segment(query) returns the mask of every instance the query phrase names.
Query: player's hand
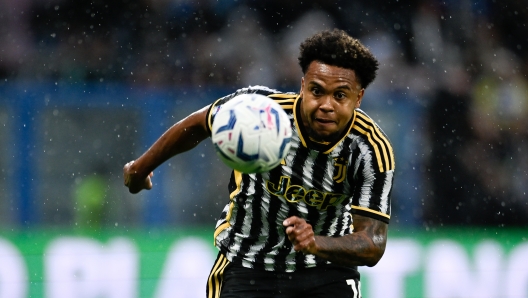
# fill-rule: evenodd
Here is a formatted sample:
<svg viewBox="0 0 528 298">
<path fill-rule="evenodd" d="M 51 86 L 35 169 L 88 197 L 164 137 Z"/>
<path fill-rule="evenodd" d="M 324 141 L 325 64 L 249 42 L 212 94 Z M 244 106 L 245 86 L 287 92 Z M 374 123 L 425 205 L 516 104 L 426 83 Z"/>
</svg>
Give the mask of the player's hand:
<svg viewBox="0 0 528 298">
<path fill-rule="evenodd" d="M 136 194 L 137 193 L 144 189 L 150 190 L 153 187 L 151 179 L 152 175 L 153 177 L 153 172 L 151 172 L 145 177 L 141 177 L 133 167 L 135 161 L 131 161 L 125 165 L 123 169 L 124 183 L 125 186 L 128 187 L 130 193 Z"/>
<path fill-rule="evenodd" d="M 286 228 L 285 232 L 292 243 L 295 251 L 300 251 L 307 254 L 316 254 L 316 245 L 315 238 L 312 226 L 305 220 L 296 216 L 292 216 L 284 220 L 283 224 Z"/>
</svg>

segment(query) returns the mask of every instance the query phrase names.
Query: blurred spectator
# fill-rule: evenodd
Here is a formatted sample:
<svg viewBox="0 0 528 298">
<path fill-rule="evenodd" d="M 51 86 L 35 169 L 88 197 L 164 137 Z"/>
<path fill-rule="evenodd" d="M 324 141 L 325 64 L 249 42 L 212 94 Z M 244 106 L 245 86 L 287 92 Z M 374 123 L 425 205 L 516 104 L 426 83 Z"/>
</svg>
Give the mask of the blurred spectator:
<svg viewBox="0 0 528 298">
<path fill-rule="evenodd" d="M 200 58 L 202 62 L 200 66 L 209 70 L 206 74 L 209 78 L 203 82 L 230 86 L 246 86 L 258 84 L 273 86 L 276 82 L 276 73 L 274 69 L 278 66 L 272 62 L 276 60 L 271 36 L 263 27 L 261 17 L 258 13 L 246 6 L 239 6 L 226 17 L 226 25 L 216 33 L 209 34 L 202 45 Z"/>
<path fill-rule="evenodd" d="M 296 19 L 292 20 L 292 23 L 280 33 L 280 41 L 277 48 L 278 62 L 276 66 L 278 75 L 281 80 L 279 83 L 282 88 L 300 88 L 300 79 L 302 75 L 297 58 L 299 50 L 299 44 L 308 37 L 319 31 L 327 29 L 331 29 L 335 27 L 335 22 L 328 14 L 321 10 L 310 10 Z"/>
<path fill-rule="evenodd" d="M 30 16 L 28 9 L 31 5 L 30 0 L 4 0 L 0 2 L 0 78 L 16 77 L 20 65 L 26 62 L 31 52 L 31 33 L 28 19 Z"/>
<path fill-rule="evenodd" d="M 526 199 L 525 187 L 528 180 L 525 171 L 528 166 L 524 152 L 528 138 L 528 127 L 526 120 L 528 116 L 528 82 L 523 71 L 522 63 L 508 50 L 501 48 L 496 48 L 493 57 L 487 57 L 485 61 L 490 64 L 485 66 L 482 74 L 474 84 L 469 118 L 470 125 L 473 129 L 473 138 L 467 144 L 459 158 L 464 162 L 471 176 L 475 178 L 482 189 L 479 195 L 480 201 L 475 207 L 480 217 L 479 224 L 504 225 L 528 225 L 528 203 Z"/>
<path fill-rule="evenodd" d="M 471 124 L 469 120 L 469 112 L 471 100 L 470 87 L 470 78 L 466 72 L 460 68 L 449 69 L 449 75 L 445 77 L 445 83 L 436 90 L 429 107 L 428 122 L 428 134 L 430 138 L 431 150 L 428 166 L 428 176 L 430 180 L 432 193 L 424 202 L 425 221 L 429 225 L 475 224 L 478 220 L 474 217 L 480 217 L 478 212 L 487 207 L 482 201 L 481 193 L 476 185 L 476 180 L 459 156 L 470 141 L 471 133 Z M 483 208 L 475 208 L 479 205 Z"/>
<path fill-rule="evenodd" d="M 374 88 L 372 88 L 374 92 L 392 92 L 406 90 L 408 86 L 413 86 L 413 91 L 421 90 L 427 84 L 422 80 L 425 78 L 415 75 L 418 68 L 410 65 L 403 60 L 403 49 L 389 32 L 372 28 L 371 32 L 363 36 L 361 39 L 377 58 L 380 64 L 377 78 L 373 83 Z"/>
</svg>

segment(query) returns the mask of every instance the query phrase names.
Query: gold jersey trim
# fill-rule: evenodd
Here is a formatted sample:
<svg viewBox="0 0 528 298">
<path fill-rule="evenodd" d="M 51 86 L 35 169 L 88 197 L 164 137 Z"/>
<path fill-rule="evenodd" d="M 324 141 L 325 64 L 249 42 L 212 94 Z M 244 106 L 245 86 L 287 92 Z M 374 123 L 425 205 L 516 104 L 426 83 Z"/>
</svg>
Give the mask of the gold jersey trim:
<svg viewBox="0 0 528 298">
<path fill-rule="evenodd" d="M 212 132 L 212 122 L 213 110 L 216 106 L 220 100 L 222 100 L 222 98 L 221 98 L 219 99 L 217 99 L 210 107 L 207 116 L 208 116 L 207 121 L 207 125 L 210 132 Z"/>
<path fill-rule="evenodd" d="M 297 106 L 299 102 L 300 95 L 298 95 L 295 100 L 294 103 L 293 107 L 294 123 L 298 132 L 298 135 L 301 142 L 303 146 L 307 148 L 308 147 L 303 135 L 301 132 L 299 123 L 298 122 L 298 118 L 299 118 L 297 114 Z"/>
<path fill-rule="evenodd" d="M 213 236 L 214 242 L 215 247 L 216 245 L 216 239 L 219 234 L 224 230 L 230 227 L 230 221 L 235 204 L 234 204 L 233 200 L 236 194 L 237 194 L 241 191 L 242 173 L 238 171 L 234 170 L 233 172 L 235 181 L 237 187 L 230 195 L 230 200 L 231 200 L 230 204 L 229 209 L 226 215 L 225 222 L 216 228 Z"/>
<path fill-rule="evenodd" d="M 336 142 L 335 143 L 330 149 L 324 152 L 324 154 L 329 154 L 334 150 L 336 146 L 340 143 L 349 135 L 351 130 L 353 127 L 356 120 L 356 115 L 358 114 L 354 109 L 354 111 L 351 123 L 348 129 L 346 134 L 344 134 L 342 138 Z"/>
<path fill-rule="evenodd" d="M 291 99 L 296 97 L 297 96 L 296 94 L 280 93 L 275 93 L 277 94 L 272 94 L 268 95 L 268 97 L 275 98 L 286 98 L 290 100 Z"/>
<path fill-rule="evenodd" d="M 380 172 L 383 172 L 393 170 L 395 167 L 394 159 L 394 155 L 392 147 L 389 141 L 374 123 L 371 119 L 360 113 L 357 113 L 358 117 L 356 118 L 357 120 L 354 124 L 354 129 L 366 136 L 369 142 L 374 150 L 376 159 L 378 163 Z"/>
<path fill-rule="evenodd" d="M 376 214 L 380 216 L 384 217 L 388 219 L 390 219 L 390 215 L 388 215 L 384 213 L 370 209 L 365 207 L 355 206 L 351 206 L 353 209 L 360 210 Z"/>
</svg>

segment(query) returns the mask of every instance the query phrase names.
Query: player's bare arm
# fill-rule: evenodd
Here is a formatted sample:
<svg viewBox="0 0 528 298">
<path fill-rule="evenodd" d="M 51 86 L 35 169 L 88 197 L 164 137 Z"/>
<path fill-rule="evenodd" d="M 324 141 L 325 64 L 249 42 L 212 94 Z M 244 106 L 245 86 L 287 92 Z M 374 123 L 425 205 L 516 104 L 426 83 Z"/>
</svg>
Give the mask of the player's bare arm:
<svg viewBox="0 0 528 298">
<path fill-rule="evenodd" d="M 353 214 L 354 230 L 353 234 L 340 237 L 330 237 L 314 235 L 312 226 L 303 219 L 294 216 L 285 220 L 286 232 L 296 251 L 300 251 L 309 254 L 313 254 L 328 260 L 335 264 L 346 266 L 375 266 L 384 254 L 387 238 L 388 225 L 381 221 L 367 217 Z"/>
<path fill-rule="evenodd" d="M 206 117 L 208 106 L 195 112 L 172 126 L 142 155 L 137 159 L 126 164 L 123 169 L 124 177 L 124 183 L 129 189 L 130 193 L 137 193 L 144 189 L 152 189 L 151 177 L 154 175 L 152 171 L 164 162 L 174 156 L 189 150 L 193 148 L 209 136 L 206 124 Z"/>
</svg>

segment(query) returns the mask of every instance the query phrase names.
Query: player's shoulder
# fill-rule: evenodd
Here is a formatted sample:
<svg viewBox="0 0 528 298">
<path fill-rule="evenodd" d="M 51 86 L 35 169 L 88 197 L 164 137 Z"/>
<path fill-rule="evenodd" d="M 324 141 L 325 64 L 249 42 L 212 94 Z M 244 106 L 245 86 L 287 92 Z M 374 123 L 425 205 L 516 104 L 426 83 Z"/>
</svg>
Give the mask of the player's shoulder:
<svg viewBox="0 0 528 298">
<path fill-rule="evenodd" d="M 361 109 L 356 109 L 355 117 L 349 136 L 366 145 L 364 148 L 368 148 L 368 151 L 374 154 L 376 158 L 373 160 L 379 165 L 380 172 L 384 172 L 389 170 L 393 170 L 395 165 L 394 160 L 394 154 L 393 147 L 388 137 L 375 121 Z"/>
<path fill-rule="evenodd" d="M 255 93 L 264 95 L 269 97 L 286 96 L 292 96 L 296 93 L 279 91 L 279 90 L 260 85 L 254 85 L 256 86 L 251 86 L 237 90 L 238 91 L 234 93 Z"/>
<path fill-rule="evenodd" d="M 390 141 L 388 137 L 382 129 L 375 121 L 374 119 L 369 116 L 366 112 L 358 108 L 359 109 L 355 109 L 355 118 L 353 123 L 351 132 L 356 134 L 365 135 L 365 136 L 370 135 L 378 134 L 384 137 L 388 141 Z"/>
<path fill-rule="evenodd" d="M 219 99 L 214 105 L 221 105 L 235 97 L 242 94 L 258 94 L 266 96 L 272 99 L 280 105 L 284 110 L 292 109 L 295 100 L 298 96 L 298 94 L 291 92 L 286 92 L 280 91 L 275 89 L 260 85 L 256 85 L 238 89 L 234 92 Z"/>
</svg>

